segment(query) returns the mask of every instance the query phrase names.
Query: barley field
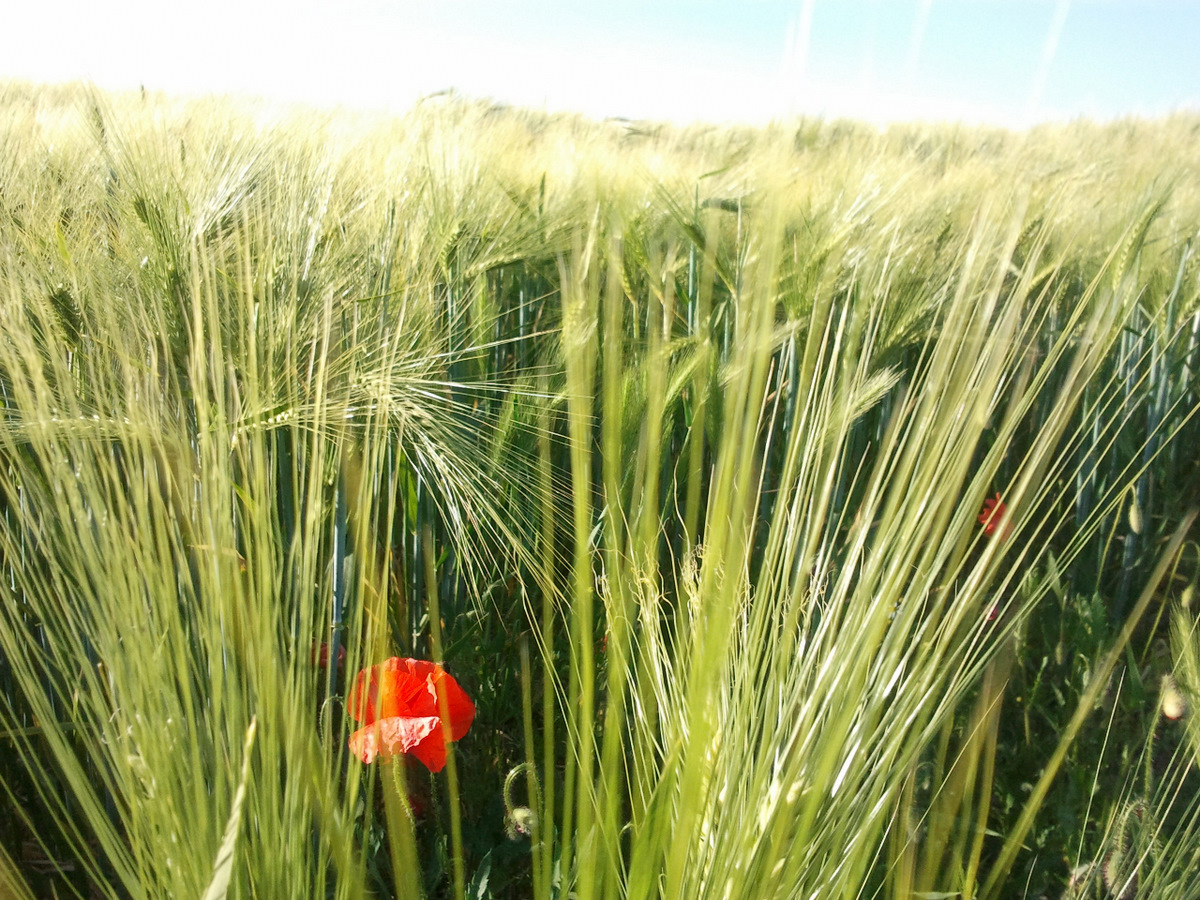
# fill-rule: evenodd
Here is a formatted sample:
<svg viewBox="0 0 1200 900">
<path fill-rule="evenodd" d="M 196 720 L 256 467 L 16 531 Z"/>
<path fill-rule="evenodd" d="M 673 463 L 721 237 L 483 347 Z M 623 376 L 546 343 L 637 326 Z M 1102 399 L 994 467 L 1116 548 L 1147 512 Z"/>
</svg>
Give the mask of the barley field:
<svg viewBox="0 0 1200 900">
<path fill-rule="evenodd" d="M 873 126 L 803 119 L 755 129 L 589 120 L 438 96 L 403 117 L 8 83 L 0 91 L 0 897 L 29 898 L 671 898 L 1165 898 L 1200 897 L 1200 636 L 1194 619 L 1200 570 L 1200 117 L 1041 126 L 1023 133 L 948 125 Z"/>
</svg>

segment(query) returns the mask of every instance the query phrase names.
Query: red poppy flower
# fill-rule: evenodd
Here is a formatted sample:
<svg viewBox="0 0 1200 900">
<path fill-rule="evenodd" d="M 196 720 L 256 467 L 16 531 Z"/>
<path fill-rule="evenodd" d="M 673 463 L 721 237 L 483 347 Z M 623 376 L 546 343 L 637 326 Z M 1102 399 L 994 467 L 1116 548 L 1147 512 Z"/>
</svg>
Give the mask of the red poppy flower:
<svg viewBox="0 0 1200 900">
<path fill-rule="evenodd" d="M 978 521 L 982 524 L 986 535 L 991 536 L 1001 524 L 1006 514 L 1006 505 L 1002 502 L 1000 493 L 997 492 L 994 498 L 985 499 L 983 510 L 978 517 Z M 1010 524 L 1005 524 L 1000 535 L 1001 540 L 1007 538 L 1011 528 Z"/>
<path fill-rule="evenodd" d="M 314 643 L 312 647 L 311 653 L 313 665 L 323 669 L 327 669 L 329 664 L 329 644 L 323 642 L 319 646 Z M 337 656 L 337 667 L 339 671 L 342 669 L 346 656 L 346 650 L 344 645 L 339 645 Z"/>
<path fill-rule="evenodd" d="M 378 757 L 385 760 L 396 754 L 411 754 L 434 772 L 440 771 L 446 762 L 446 736 L 439 710 L 439 692 L 444 697 L 450 741 L 458 741 L 468 732 L 475 715 L 474 704 L 453 678 L 438 665 L 428 661 L 391 657 L 383 663 L 360 671 L 348 699 L 348 710 L 355 720 L 366 726 L 352 733 L 349 740 L 350 749 L 366 764 Z"/>
</svg>

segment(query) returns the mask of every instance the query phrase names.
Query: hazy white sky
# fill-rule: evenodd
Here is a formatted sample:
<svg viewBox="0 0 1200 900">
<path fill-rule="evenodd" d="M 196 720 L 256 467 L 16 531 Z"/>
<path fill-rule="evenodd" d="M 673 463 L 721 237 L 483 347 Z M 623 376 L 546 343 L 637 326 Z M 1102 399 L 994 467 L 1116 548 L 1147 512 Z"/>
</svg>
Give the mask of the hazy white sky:
<svg viewBox="0 0 1200 900">
<path fill-rule="evenodd" d="M 1018 125 L 1049 118 L 1159 114 L 1180 108 L 1200 109 L 1200 2 L 1155 0 L 703 0 L 518 0 L 389 0 L 207 0 L 203 3 L 153 0 L 0 0 L 0 76 L 42 81 L 85 79 L 110 88 L 147 88 L 186 93 L 243 92 L 291 100 L 404 109 L 422 95 L 453 87 L 468 95 L 602 116 L 758 121 L 794 113 L 853 116 L 878 121 L 911 118 L 958 118 Z"/>
</svg>

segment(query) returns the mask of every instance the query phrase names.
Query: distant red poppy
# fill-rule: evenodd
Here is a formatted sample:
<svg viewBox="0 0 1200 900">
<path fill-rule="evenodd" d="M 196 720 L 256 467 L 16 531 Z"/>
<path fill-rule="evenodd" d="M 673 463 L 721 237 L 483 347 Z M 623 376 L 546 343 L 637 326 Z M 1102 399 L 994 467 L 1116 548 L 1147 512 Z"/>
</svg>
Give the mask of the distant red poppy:
<svg viewBox="0 0 1200 900">
<path fill-rule="evenodd" d="M 380 664 L 360 671 L 348 699 L 348 710 L 355 720 L 365 726 L 351 734 L 348 747 L 366 764 L 378 757 L 384 760 L 398 754 L 411 754 L 433 772 L 441 771 L 446 762 L 446 738 L 439 710 L 438 693 L 442 693 L 445 700 L 450 741 L 458 741 L 468 732 L 475 715 L 474 704 L 454 679 L 435 663 L 416 659 L 392 657 Z"/>
<path fill-rule="evenodd" d="M 323 669 L 327 669 L 329 664 L 329 644 L 324 642 L 319 645 L 314 644 L 311 653 L 313 665 Z M 337 667 L 339 671 L 342 669 L 346 656 L 346 650 L 344 645 L 339 645 L 337 655 Z"/>
<path fill-rule="evenodd" d="M 983 525 L 985 535 L 991 536 L 1001 524 L 1006 514 L 1007 509 L 1001 498 L 1001 494 L 997 492 L 994 498 L 985 499 L 983 510 L 978 517 L 978 521 Z M 1011 530 L 1011 525 L 1006 522 L 999 536 L 1002 540 L 1007 538 Z"/>
</svg>

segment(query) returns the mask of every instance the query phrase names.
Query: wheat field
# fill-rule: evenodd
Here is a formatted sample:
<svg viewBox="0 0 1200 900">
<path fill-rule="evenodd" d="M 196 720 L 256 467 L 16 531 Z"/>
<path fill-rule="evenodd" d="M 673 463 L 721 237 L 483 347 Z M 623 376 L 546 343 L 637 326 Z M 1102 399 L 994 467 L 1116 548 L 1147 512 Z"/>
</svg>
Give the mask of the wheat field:
<svg viewBox="0 0 1200 900">
<path fill-rule="evenodd" d="M 1193 618 L 1200 559 L 1194 522 L 1200 497 L 1200 118 L 1071 124 L 1027 131 L 801 120 L 756 129 L 598 121 L 436 96 L 402 117 L 7 83 L 0 98 L 0 896 L 138 898 L 821 898 L 1186 897 L 1200 894 L 1200 812 L 1196 802 L 1200 641 Z"/>
</svg>

